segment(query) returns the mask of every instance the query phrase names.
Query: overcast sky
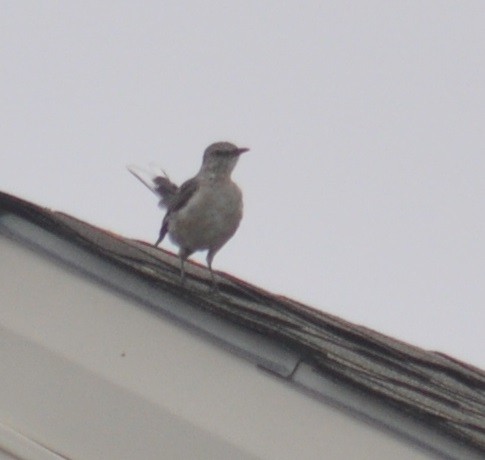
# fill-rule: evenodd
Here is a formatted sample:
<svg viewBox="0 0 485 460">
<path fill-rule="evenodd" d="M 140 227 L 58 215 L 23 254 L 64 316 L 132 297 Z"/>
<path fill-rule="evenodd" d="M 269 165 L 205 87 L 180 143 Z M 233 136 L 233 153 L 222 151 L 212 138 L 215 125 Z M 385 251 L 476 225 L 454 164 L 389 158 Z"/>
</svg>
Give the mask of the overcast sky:
<svg viewBox="0 0 485 460">
<path fill-rule="evenodd" d="M 152 242 L 157 238 L 162 215 L 155 197 L 126 171 L 125 165 L 158 163 L 179 183 L 197 172 L 205 146 L 224 139 L 252 149 L 241 160 L 233 176 L 245 192 L 245 215 L 237 235 L 216 255 L 214 266 L 267 289 L 430 350 L 437 350 L 485 368 L 485 130 L 485 1 L 473 1 L 219 1 L 88 1 L 78 2 L 2 0 L 0 22 L 1 95 L 0 114 L 0 189 L 124 235 Z"/>
</svg>

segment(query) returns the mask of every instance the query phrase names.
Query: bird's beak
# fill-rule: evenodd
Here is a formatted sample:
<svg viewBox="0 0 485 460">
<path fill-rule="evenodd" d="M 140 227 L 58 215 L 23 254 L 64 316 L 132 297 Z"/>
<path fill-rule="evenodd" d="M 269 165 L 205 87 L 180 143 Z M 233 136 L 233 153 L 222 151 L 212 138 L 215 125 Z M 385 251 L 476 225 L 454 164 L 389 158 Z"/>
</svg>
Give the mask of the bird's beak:
<svg viewBox="0 0 485 460">
<path fill-rule="evenodd" d="M 238 148 L 236 151 L 237 154 L 239 155 L 246 152 L 250 150 L 249 148 Z"/>
</svg>

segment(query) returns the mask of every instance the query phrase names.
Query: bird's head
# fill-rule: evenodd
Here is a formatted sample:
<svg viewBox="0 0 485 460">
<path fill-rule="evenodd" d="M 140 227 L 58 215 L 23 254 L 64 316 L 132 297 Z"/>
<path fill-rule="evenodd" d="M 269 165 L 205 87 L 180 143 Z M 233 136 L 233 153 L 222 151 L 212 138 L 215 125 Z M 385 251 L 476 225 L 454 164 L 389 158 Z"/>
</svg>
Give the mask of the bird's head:
<svg viewBox="0 0 485 460">
<path fill-rule="evenodd" d="M 207 147 L 204 153 L 202 166 L 202 170 L 209 172 L 217 176 L 222 175 L 230 175 L 236 165 L 240 155 L 250 149 L 246 148 L 239 148 L 234 144 L 227 142 L 216 142 Z"/>
</svg>

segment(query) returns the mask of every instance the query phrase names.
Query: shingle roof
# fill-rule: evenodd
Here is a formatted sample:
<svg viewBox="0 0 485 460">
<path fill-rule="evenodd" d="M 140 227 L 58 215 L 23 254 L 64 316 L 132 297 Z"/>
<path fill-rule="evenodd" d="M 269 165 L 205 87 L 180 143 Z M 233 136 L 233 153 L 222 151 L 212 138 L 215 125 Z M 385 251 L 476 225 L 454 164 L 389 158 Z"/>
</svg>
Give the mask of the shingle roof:
<svg viewBox="0 0 485 460">
<path fill-rule="evenodd" d="M 178 260 L 174 255 L 141 242 L 128 239 L 95 227 L 65 214 L 43 208 L 0 192 L 0 213 L 12 213 L 54 234 L 131 272 L 162 289 L 193 300 L 199 308 L 277 341 L 286 348 L 295 351 L 320 372 L 388 404 L 468 446 L 485 453 L 485 372 L 443 354 L 423 350 L 371 330 L 317 310 L 287 298 L 275 295 L 227 275 L 220 274 L 220 296 L 210 295 L 205 287 L 211 284 L 206 269 L 194 264 L 188 264 L 189 288 L 182 288 L 179 283 Z"/>
</svg>

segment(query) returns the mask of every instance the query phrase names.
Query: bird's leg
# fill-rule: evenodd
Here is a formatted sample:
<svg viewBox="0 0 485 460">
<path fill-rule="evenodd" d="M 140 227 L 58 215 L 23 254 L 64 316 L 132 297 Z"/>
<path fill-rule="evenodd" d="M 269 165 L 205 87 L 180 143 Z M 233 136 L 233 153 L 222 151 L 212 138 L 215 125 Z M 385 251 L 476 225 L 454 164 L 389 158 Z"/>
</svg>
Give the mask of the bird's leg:
<svg viewBox="0 0 485 460">
<path fill-rule="evenodd" d="M 182 286 L 186 285 L 185 284 L 185 268 L 184 270 L 185 257 L 181 255 L 180 258 L 180 281 Z"/>
<path fill-rule="evenodd" d="M 185 248 L 180 248 L 179 250 L 180 266 L 180 281 L 182 286 L 186 285 L 185 284 L 186 277 L 184 265 L 185 264 L 185 260 L 194 252 L 189 249 Z"/>
<path fill-rule="evenodd" d="M 212 263 L 215 253 L 210 250 L 209 250 L 206 258 L 208 267 L 209 268 L 212 282 L 212 289 L 210 289 L 214 292 L 218 292 L 218 287 L 213 270 L 212 269 Z"/>
</svg>

